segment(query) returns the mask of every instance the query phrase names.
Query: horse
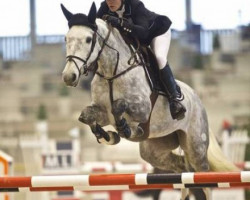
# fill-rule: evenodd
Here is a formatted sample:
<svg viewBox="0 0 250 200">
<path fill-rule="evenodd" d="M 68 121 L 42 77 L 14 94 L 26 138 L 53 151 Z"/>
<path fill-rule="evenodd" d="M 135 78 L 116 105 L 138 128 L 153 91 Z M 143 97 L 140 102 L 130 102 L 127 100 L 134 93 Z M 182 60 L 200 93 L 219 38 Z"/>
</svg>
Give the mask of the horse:
<svg viewBox="0 0 250 200">
<path fill-rule="evenodd" d="M 69 11 L 61 4 L 62 10 L 69 24 L 69 30 L 65 36 L 66 44 L 66 65 L 62 73 L 62 78 L 66 85 L 74 87 L 78 84 L 80 78 L 83 74 L 87 75 L 91 71 L 95 72 L 91 84 L 91 105 L 84 108 L 79 118 L 79 120 L 89 126 L 96 137 L 98 142 L 109 145 L 114 145 L 119 143 L 121 137 L 128 140 L 139 143 L 140 154 L 142 158 L 156 168 L 177 173 L 190 171 L 195 172 L 216 171 L 238 171 L 238 168 L 225 158 L 219 146 L 213 133 L 209 128 L 206 111 L 198 95 L 193 89 L 183 82 L 176 80 L 184 95 L 183 105 L 188 109 L 183 120 L 173 120 L 170 115 L 169 104 L 165 96 L 160 95 L 156 98 L 155 92 L 151 87 L 147 74 L 143 65 L 143 58 L 137 54 L 131 55 L 131 46 L 126 43 L 120 32 L 101 19 L 96 18 L 96 5 L 93 3 L 87 16 L 81 13 L 73 14 Z M 173 153 L 173 150 L 180 147 L 184 153 L 184 156 Z M 182 199 L 187 198 L 187 188 L 182 191 Z M 111 124 L 115 129 L 107 131 L 103 128 Z M 207 200 L 209 197 L 209 192 L 204 188 Z"/>
</svg>

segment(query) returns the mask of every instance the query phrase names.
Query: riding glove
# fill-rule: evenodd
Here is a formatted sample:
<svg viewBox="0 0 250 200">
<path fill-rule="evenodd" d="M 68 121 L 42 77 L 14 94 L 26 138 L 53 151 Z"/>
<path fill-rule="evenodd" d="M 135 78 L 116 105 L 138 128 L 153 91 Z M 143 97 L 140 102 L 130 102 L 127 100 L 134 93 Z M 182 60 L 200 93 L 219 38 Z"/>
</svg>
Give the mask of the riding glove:
<svg viewBox="0 0 250 200">
<path fill-rule="evenodd" d="M 105 15 L 104 14 L 103 19 L 109 23 L 114 27 L 119 28 L 121 27 L 121 19 L 113 16 Z"/>
<path fill-rule="evenodd" d="M 123 19 L 121 23 L 121 25 L 124 31 L 128 32 L 137 37 L 141 39 L 146 39 L 148 37 L 148 33 L 149 33 L 148 29 L 147 29 L 142 26 L 136 25 L 126 19 Z"/>
</svg>

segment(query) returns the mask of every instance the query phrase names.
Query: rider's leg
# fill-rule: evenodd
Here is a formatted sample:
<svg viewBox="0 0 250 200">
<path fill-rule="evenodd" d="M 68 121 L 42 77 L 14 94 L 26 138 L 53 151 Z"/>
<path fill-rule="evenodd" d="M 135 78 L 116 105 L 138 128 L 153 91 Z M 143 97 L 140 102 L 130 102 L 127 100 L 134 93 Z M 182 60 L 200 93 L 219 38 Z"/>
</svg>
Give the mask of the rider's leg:
<svg viewBox="0 0 250 200">
<path fill-rule="evenodd" d="M 177 119 L 178 120 L 183 118 L 186 111 L 185 107 L 179 102 L 183 100 L 182 96 L 181 91 L 175 80 L 170 67 L 167 61 L 167 56 L 170 44 L 171 38 L 171 32 L 170 28 L 167 32 L 153 39 L 151 46 L 155 54 L 158 63 L 160 74 L 160 78 L 165 90 L 168 95 L 168 97 L 170 108 L 170 112 L 173 119 Z"/>
<path fill-rule="evenodd" d="M 186 109 L 181 103 L 182 99 L 183 101 L 183 96 L 181 93 L 180 87 L 178 86 L 177 85 L 174 78 L 171 70 L 168 64 L 164 67 L 164 68 L 160 70 L 160 77 L 162 84 L 163 84 L 165 89 L 168 94 L 168 98 L 170 107 L 170 112 L 173 119 L 175 119 L 179 120 L 183 118 L 186 111 Z"/>
</svg>

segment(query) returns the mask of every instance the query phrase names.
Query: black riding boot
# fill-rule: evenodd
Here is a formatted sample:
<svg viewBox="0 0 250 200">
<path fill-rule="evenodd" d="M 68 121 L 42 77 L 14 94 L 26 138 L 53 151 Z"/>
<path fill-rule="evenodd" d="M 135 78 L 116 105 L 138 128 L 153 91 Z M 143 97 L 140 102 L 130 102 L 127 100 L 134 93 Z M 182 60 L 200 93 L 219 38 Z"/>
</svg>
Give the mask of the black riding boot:
<svg viewBox="0 0 250 200">
<path fill-rule="evenodd" d="M 174 78 L 171 70 L 169 64 L 167 64 L 164 68 L 160 70 L 160 78 L 161 82 L 163 85 L 168 97 L 170 108 L 170 112 L 173 119 L 177 119 L 178 120 L 183 119 L 185 115 L 186 109 L 186 108 L 179 102 L 183 100 L 183 96 L 181 93 L 180 87 L 177 85 Z"/>
</svg>

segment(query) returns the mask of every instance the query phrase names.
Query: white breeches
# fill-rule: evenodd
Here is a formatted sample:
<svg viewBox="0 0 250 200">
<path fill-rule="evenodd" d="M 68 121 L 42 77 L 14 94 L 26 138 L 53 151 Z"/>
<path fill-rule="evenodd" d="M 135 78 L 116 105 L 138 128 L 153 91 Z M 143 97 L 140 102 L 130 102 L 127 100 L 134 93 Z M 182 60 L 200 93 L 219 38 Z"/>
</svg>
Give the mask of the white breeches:
<svg viewBox="0 0 250 200">
<path fill-rule="evenodd" d="M 165 67 L 167 63 L 167 57 L 170 45 L 171 39 L 171 30 L 169 29 L 168 31 L 163 34 L 156 37 L 152 40 L 151 47 L 153 51 L 155 54 L 159 67 L 159 69 L 161 69 Z"/>
</svg>

